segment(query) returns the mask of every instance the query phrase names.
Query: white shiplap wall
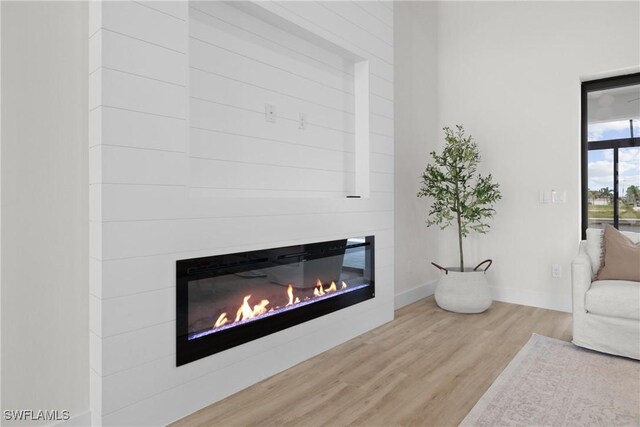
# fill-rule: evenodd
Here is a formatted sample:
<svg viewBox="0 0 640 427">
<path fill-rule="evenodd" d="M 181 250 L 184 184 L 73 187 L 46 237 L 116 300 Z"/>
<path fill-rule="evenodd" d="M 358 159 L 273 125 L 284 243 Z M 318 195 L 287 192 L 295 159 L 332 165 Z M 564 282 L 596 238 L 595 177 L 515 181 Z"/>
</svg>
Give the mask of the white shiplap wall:
<svg viewBox="0 0 640 427">
<path fill-rule="evenodd" d="M 282 47 L 245 52 L 245 56 L 265 62 L 296 59 L 291 67 L 309 65 L 293 53 L 277 57 L 278 49 L 305 47 L 306 54 L 326 64 L 314 67 L 315 79 L 343 87 L 343 110 L 326 108 L 318 91 L 302 92 L 296 102 L 294 80 L 278 89 L 283 93 L 272 102 L 278 107 L 278 126 L 267 128 L 262 113 L 266 91 L 281 83 L 281 76 L 259 88 L 245 84 L 264 75 L 264 69 L 236 62 L 238 79 L 205 78 L 194 66 L 217 66 L 256 41 L 240 46 L 239 28 L 220 33 L 220 19 L 237 23 L 254 19 L 227 5 L 183 2 L 91 2 L 90 19 L 90 61 L 91 335 L 91 405 L 94 422 L 109 425 L 159 425 L 168 423 L 385 322 L 393 317 L 393 67 L 392 10 L 388 4 L 371 2 L 310 2 L 256 3 L 265 11 L 370 61 L 371 198 L 347 199 L 336 196 L 349 191 L 353 142 L 349 79 L 334 79 L 349 74 L 336 72 L 343 64 L 328 52 L 256 21 L 252 29 L 279 42 Z M 180 259 L 369 234 L 376 235 L 376 298 L 366 302 L 178 368 L 175 367 L 175 261 Z M 317 180 L 320 198 L 305 193 L 312 181 L 306 177 L 295 182 L 305 194 L 300 197 L 281 197 L 282 184 L 267 164 L 277 160 L 279 169 L 305 170 L 313 176 L 341 174 L 341 181 Z M 282 144 L 289 133 L 297 133 L 296 115 L 306 111 L 310 126 L 295 144 Z M 229 126 L 213 145 L 210 135 L 192 129 L 197 119 L 206 125 Z M 258 197 L 250 185 L 242 188 L 228 176 L 246 175 L 247 183 L 261 182 L 270 197 Z M 235 120 L 246 115 L 248 136 L 232 123 L 220 120 L 229 114 Z M 197 34 L 226 48 L 235 43 L 233 50 L 215 49 L 189 37 Z M 212 193 L 194 193 L 199 182 L 219 189 Z M 200 95 L 215 97 L 214 108 L 193 98 Z M 274 160 L 273 151 L 261 152 L 267 139 L 269 148 L 281 150 Z M 326 164 L 314 170 L 309 157 Z M 345 326 L 338 331 L 327 326 L 336 322 Z M 336 157 L 326 153 L 326 146 L 335 147 Z M 244 169 L 237 156 L 252 166 Z M 202 24 L 207 20 L 218 22 L 218 26 Z M 307 68 L 296 71 L 302 75 L 312 72 Z M 209 58 L 220 54 L 218 64 Z"/>
<path fill-rule="evenodd" d="M 191 5 L 189 13 L 189 126 L 191 187 L 218 197 L 343 197 L 354 193 L 354 64 L 344 58 L 223 2 L 198 2 Z M 265 121 L 265 104 L 275 105 L 277 118 L 274 123 Z M 307 129 L 300 129 L 299 114 L 306 113 Z"/>
</svg>

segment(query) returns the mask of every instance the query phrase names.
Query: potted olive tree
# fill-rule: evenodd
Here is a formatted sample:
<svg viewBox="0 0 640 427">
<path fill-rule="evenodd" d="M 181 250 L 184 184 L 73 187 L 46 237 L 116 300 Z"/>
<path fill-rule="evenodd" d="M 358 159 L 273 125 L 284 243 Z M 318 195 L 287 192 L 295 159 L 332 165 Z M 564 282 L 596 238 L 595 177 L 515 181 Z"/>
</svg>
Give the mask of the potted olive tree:
<svg viewBox="0 0 640 427">
<path fill-rule="evenodd" d="M 480 263 L 474 268 L 465 268 L 462 240 L 471 232 L 486 233 L 490 227 L 487 221 L 495 214 L 494 205 L 501 197 L 498 184 L 493 182 L 491 174 L 483 176 L 477 172 L 480 157 L 477 145 L 471 136 L 465 136 L 463 126 L 457 125 L 455 130 L 445 126 L 445 145 L 441 153 L 430 152 L 433 162 L 427 165 L 423 175 L 418 197 L 429 197 L 433 200 L 426 220 L 427 226 L 439 225 L 442 230 L 454 224 L 458 230 L 459 266 L 447 268 L 431 263 L 442 271 L 435 293 L 435 298 L 438 305 L 445 310 L 463 313 L 479 313 L 489 308 L 492 302 L 490 291 L 485 274 L 492 261 L 488 259 Z"/>
</svg>

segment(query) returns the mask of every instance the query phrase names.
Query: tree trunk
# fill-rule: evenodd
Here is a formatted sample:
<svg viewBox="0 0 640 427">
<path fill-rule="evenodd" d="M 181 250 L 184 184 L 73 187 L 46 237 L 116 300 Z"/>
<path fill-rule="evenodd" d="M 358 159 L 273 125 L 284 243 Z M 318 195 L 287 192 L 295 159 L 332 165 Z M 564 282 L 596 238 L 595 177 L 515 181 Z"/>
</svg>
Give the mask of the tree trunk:
<svg viewBox="0 0 640 427">
<path fill-rule="evenodd" d="M 459 244 L 460 262 L 460 271 L 464 273 L 464 262 L 463 251 L 462 240 L 461 221 L 461 217 L 459 212 L 457 212 L 458 235 Z"/>
</svg>

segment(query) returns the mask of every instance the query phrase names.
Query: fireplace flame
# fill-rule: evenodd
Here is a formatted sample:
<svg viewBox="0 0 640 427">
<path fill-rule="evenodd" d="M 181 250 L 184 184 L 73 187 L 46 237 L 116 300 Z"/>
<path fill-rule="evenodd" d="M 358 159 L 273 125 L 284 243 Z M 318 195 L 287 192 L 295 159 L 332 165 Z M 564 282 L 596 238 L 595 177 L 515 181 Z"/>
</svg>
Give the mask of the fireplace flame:
<svg viewBox="0 0 640 427">
<path fill-rule="evenodd" d="M 318 277 L 316 284 L 316 286 L 314 290 L 314 296 L 319 297 L 324 295 L 325 293 L 323 288 L 322 283 Z"/>
<path fill-rule="evenodd" d="M 236 315 L 235 322 L 237 322 L 245 318 L 249 318 L 252 314 L 252 310 L 248 303 L 248 301 L 251 297 L 251 295 L 246 295 L 243 300 L 243 304 L 238 308 Z"/>
<path fill-rule="evenodd" d="M 288 287 L 287 292 L 288 298 L 288 302 L 286 305 L 286 306 L 293 305 L 293 288 L 291 284 L 289 284 Z"/>
<path fill-rule="evenodd" d="M 212 328 L 218 328 L 228 323 L 232 323 L 248 320 L 269 312 L 274 311 L 274 307 L 268 307 L 271 301 L 264 299 L 252 306 L 249 302 L 252 295 L 246 295 L 236 312 L 235 320 L 231 322 L 227 316 L 227 312 L 220 313 Z M 339 291 L 336 284 L 333 280 L 329 287 L 324 289 L 322 282 L 318 277 L 313 293 L 315 297 L 323 296 L 329 293 Z M 301 302 L 300 298 L 294 296 L 294 289 L 292 284 L 288 284 L 286 293 L 288 301 L 285 307 L 294 305 Z M 347 288 L 347 284 L 343 281 L 340 290 Z M 307 295 L 304 298 L 305 301 L 310 299 Z M 276 306 L 275 309 L 281 308 L 280 306 Z"/>
<path fill-rule="evenodd" d="M 227 312 L 223 312 L 218 318 L 214 324 L 214 328 L 216 328 L 222 326 L 228 322 L 229 321 L 226 316 L 227 316 Z"/>
<path fill-rule="evenodd" d="M 252 316 L 249 318 L 254 317 L 267 312 L 266 308 L 269 303 L 269 300 L 263 299 L 260 303 L 254 306 L 253 309 Z"/>
<path fill-rule="evenodd" d="M 325 293 L 333 292 L 337 291 L 337 289 L 336 285 L 334 281 L 332 281 L 330 287 L 325 290 Z"/>
<path fill-rule="evenodd" d="M 247 320 L 267 312 L 267 308 L 266 308 L 269 303 L 269 301 L 265 299 L 261 300 L 260 303 L 251 307 L 248 302 L 252 295 L 246 295 L 243 300 L 243 304 L 239 308 L 236 313 L 235 322 Z"/>
<path fill-rule="evenodd" d="M 287 293 L 289 302 L 285 305 L 285 307 L 288 306 L 299 303 L 300 301 L 301 300 L 297 297 L 296 296 L 294 300 L 293 293 L 293 287 L 290 283 L 288 286 Z"/>
</svg>

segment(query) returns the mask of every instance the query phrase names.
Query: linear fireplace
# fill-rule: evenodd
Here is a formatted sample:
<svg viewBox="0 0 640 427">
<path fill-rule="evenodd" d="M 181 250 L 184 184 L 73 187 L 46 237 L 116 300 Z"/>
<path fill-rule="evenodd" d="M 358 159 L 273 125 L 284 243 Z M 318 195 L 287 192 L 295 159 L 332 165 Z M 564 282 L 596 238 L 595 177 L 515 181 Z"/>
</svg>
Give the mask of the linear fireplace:
<svg viewBox="0 0 640 427">
<path fill-rule="evenodd" d="M 374 268 L 374 236 L 369 236 L 214 256 L 176 261 L 177 292 L 177 320 L 176 324 L 177 366 L 196 360 L 375 297 Z"/>
</svg>

